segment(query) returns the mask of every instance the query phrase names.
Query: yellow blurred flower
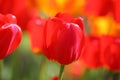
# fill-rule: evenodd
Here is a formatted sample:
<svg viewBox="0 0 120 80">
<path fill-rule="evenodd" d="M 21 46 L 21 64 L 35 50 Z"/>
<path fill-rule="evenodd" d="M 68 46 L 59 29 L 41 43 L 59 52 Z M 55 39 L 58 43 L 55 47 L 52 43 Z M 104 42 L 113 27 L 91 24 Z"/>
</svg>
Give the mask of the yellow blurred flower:
<svg viewBox="0 0 120 80">
<path fill-rule="evenodd" d="M 88 22 L 90 30 L 90 34 L 95 35 L 93 36 L 107 35 L 105 34 L 110 35 L 111 35 L 115 36 L 120 37 L 120 24 L 116 23 L 112 17 L 108 15 L 107 16 L 101 17 L 94 17 L 93 19 L 93 17 L 88 20 Z"/>
<path fill-rule="evenodd" d="M 81 15 L 83 11 L 83 7 L 85 3 L 85 0 L 36 0 L 37 6 L 41 13 L 42 13 L 48 16 L 54 16 L 56 13 L 61 12 L 66 12 L 72 14 L 77 15 L 81 13 Z"/>
</svg>

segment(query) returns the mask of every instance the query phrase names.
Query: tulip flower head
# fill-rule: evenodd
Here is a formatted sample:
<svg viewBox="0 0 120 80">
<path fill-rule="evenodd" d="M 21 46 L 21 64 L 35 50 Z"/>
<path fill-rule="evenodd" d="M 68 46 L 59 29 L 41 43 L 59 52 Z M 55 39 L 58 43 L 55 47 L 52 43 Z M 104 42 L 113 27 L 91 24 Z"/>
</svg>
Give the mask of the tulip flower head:
<svg viewBox="0 0 120 80">
<path fill-rule="evenodd" d="M 88 36 L 87 37 L 85 47 L 83 54 L 82 54 L 80 59 L 84 62 L 87 67 L 91 69 L 98 68 L 102 66 L 100 54 L 101 54 L 100 51 L 101 53 L 100 48 L 100 37 Z"/>
<path fill-rule="evenodd" d="M 0 59 L 3 59 L 4 58 L 16 49 L 18 45 L 19 45 L 22 38 L 22 32 L 20 28 L 16 23 L 16 19 L 15 16 L 14 16 L 10 14 L 4 15 L 0 14 L 0 48 L 1 50 L 0 55 Z"/>
<path fill-rule="evenodd" d="M 54 78 L 51 79 L 53 80 L 58 80 L 58 77 L 54 77 Z"/>
<path fill-rule="evenodd" d="M 102 42 L 101 47 L 101 53 L 102 51 L 101 55 L 101 59 L 103 63 L 105 66 L 106 67 L 111 70 L 120 70 L 120 59 L 119 61 L 120 55 L 120 39 L 116 37 L 105 35 L 107 36 L 103 36 L 101 39 L 101 44 Z"/>
<path fill-rule="evenodd" d="M 52 80 L 59 80 L 57 76 L 56 76 L 51 79 Z M 62 78 L 62 80 L 63 80 L 63 79 Z"/>
<path fill-rule="evenodd" d="M 45 56 L 47 56 L 48 59 L 56 61 L 62 64 L 68 64 L 72 62 L 77 60 L 80 56 L 82 52 L 84 44 L 84 35 L 83 22 L 82 18 L 78 17 L 80 18 L 73 18 L 71 15 L 63 13 L 63 14 L 60 13 L 58 14 L 53 18 L 49 18 L 45 21 L 46 22 L 42 24 L 42 22 L 44 21 L 40 20 L 39 21 L 40 24 L 37 26 L 33 25 L 35 26 L 29 26 L 29 30 L 28 31 L 30 34 L 32 44 L 36 44 L 32 46 L 33 49 L 37 47 L 37 49 L 41 50 Z M 35 33 L 40 35 L 31 35 Z M 37 30 L 34 29 L 39 28 L 39 30 Z M 36 36 L 36 38 L 32 38 L 34 37 Z M 36 43 L 36 41 L 38 41 L 37 44 Z"/>
<path fill-rule="evenodd" d="M 33 1 L 35 0 L 7 0 L 3 1 L 5 0 L 0 0 L 0 13 L 5 14 L 10 13 L 16 16 L 16 17 L 18 21 L 17 22 L 18 26 L 19 24 L 22 30 L 26 30 L 28 28 L 26 26 L 29 20 L 30 19 L 34 16 L 38 14 L 36 10 L 32 5 L 32 3 L 30 7 L 30 2 L 33 2 L 33 4 L 35 3 Z"/>
<path fill-rule="evenodd" d="M 120 5 L 120 0 L 86 0 L 85 9 L 86 14 L 89 16 L 102 16 L 111 15 L 117 23 L 120 23 L 120 14 L 119 16 L 120 12 L 120 8 L 118 8 Z"/>
</svg>

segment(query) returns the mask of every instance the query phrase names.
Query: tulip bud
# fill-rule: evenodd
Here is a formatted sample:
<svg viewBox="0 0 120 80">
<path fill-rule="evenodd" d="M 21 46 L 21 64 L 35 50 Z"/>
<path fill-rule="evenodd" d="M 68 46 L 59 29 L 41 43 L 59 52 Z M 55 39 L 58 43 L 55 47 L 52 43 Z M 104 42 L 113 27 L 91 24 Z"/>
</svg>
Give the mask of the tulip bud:
<svg viewBox="0 0 120 80">
<path fill-rule="evenodd" d="M 18 45 L 19 45 L 22 38 L 22 32 L 20 28 L 17 24 L 13 24 L 16 22 L 15 16 L 11 15 L 12 14 L 8 14 L 4 16 L 3 14 L 1 18 L 0 16 L 0 23 L 1 21 L 0 26 L 0 48 L 1 50 L 0 55 L 0 59 L 3 59 L 4 58 L 16 49 Z M 0 15 L 1 17 L 1 13 Z"/>
</svg>

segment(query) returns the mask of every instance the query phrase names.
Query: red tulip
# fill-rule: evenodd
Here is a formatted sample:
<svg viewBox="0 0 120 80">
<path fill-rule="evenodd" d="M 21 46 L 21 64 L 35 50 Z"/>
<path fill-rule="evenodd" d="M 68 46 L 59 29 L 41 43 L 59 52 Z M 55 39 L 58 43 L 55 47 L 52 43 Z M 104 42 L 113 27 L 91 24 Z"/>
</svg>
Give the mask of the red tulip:
<svg viewBox="0 0 120 80">
<path fill-rule="evenodd" d="M 110 10 L 111 8 L 112 10 L 112 6 L 109 6 L 113 3 L 111 1 L 113 0 L 86 0 L 85 11 L 89 13 L 86 14 L 90 15 L 88 14 L 93 15 L 98 15 L 102 16 L 107 14 Z"/>
<path fill-rule="evenodd" d="M 41 18 L 38 17 L 33 19 L 29 22 L 28 27 L 28 31 L 30 36 L 31 44 L 32 49 L 34 53 L 43 52 L 43 45 L 44 37 L 43 39 L 44 35 L 43 31 L 44 33 L 44 29 L 45 23 L 46 21 L 41 19 Z M 38 36 L 38 34 L 39 34 L 39 35 Z"/>
<path fill-rule="evenodd" d="M 56 76 L 51 79 L 52 80 L 58 80 L 58 77 Z M 62 80 L 63 80 L 63 79 L 62 78 Z"/>
<path fill-rule="evenodd" d="M 33 9 L 34 8 L 27 5 L 31 2 L 29 1 L 34 1 L 32 0 L 27 1 L 29 0 L 7 0 L 3 1 L 5 0 L 0 0 L 0 13 L 5 14 L 10 13 L 16 16 L 16 17 L 18 21 L 18 26 L 19 24 L 22 30 L 26 30 L 27 28 L 27 24 L 29 20 L 30 19 L 34 16 L 36 15 L 36 11 L 37 10 Z"/>
<path fill-rule="evenodd" d="M 120 39 L 115 37 L 109 36 L 103 36 L 101 39 L 101 44 L 102 42 L 101 47 L 101 53 L 102 51 L 101 55 L 101 59 L 104 65 L 111 70 L 120 70 L 120 59 L 119 61 L 120 57 Z"/>
<path fill-rule="evenodd" d="M 61 16 L 57 16 L 51 19 L 50 17 L 46 22 L 42 24 L 43 21 L 41 20 L 38 21 L 39 25 L 35 26 L 35 23 L 34 26 L 29 26 L 29 30 L 28 30 L 30 34 L 36 34 L 34 35 L 30 35 L 32 43 L 32 44 L 36 44 L 36 46 L 33 46 L 33 51 L 35 47 L 36 48 L 43 52 L 45 56 L 47 56 L 50 60 L 54 60 L 62 64 L 68 64 L 72 62 L 77 60 L 80 56 L 83 48 L 84 42 L 84 35 L 83 26 L 83 22 L 81 18 L 73 18 L 72 16 L 68 16 L 68 14 L 58 14 Z M 67 17 L 62 17 L 65 16 Z M 40 35 L 35 35 L 38 34 Z M 39 31 L 38 29 L 39 27 Z M 38 30 L 35 30 L 36 29 Z"/>
<path fill-rule="evenodd" d="M 54 77 L 54 78 L 51 79 L 53 80 L 58 80 L 58 77 Z"/>
<path fill-rule="evenodd" d="M 88 36 L 86 40 L 86 43 L 85 48 L 83 54 L 82 54 L 80 59 L 83 61 L 88 68 L 98 68 L 102 66 L 100 55 L 101 54 L 100 51 L 100 38 L 98 37 Z"/>
<path fill-rule="evenodd" d="M 120 23 L 120 14 L 119 16 L 120 12 L 120 9 L 117 7 L 120 7 L 120 0 L 86 0 L 85 11 L 88 16 L 104 16 L 108 14 L 111 14 L 115 20 L 115 21 Z"/>
<path fill-rule="evenodd" d="M 120 0 L 115 0 L 113 6 L 114 4 L 114 9 L 113 13 L 114 19 L 117 20 L 115 21 L 120 23 L 120 14 L 119 16 L 120 12 L 120 8 L 117 7 L 120 7 Z"/>
<path fill-rule="evenodd" d="M 6 57 L 8 55 L 13 51 L 16 49 L 20 42 L 22 37 L 22 33 L 20 27 L 14 23 L 16 23 L 16 21 L 15 16 L 14 16 L 10 14 L 5 15 L 5 16 L 1 14 L 0 15 L 0 39 L 1 37 L 0 42 L 0 48 L 1 50 L 0 55 L 0 59 L 2 59 Z"/>
</svg>

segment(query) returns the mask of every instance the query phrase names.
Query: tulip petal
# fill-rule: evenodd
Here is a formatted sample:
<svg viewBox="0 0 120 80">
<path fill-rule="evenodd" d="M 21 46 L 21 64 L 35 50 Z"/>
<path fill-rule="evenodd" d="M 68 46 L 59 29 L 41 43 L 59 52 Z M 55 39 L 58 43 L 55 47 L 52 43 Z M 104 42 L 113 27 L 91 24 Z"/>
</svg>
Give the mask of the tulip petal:
<svg viewBox="0 0 120 80">
<path fill-rule="evenodd" d="M 66 22 L 72 22 L 74 18 L 69 14 L 65 13 L 64 14 L 60 13 L 56 14 L 55 18 L 56 17 Z"/>
<path fill-rule="evenodd" d="M 14 50 L 16 49 L 20 42 L 22 38 L 22 34 L 21 30 L 18 25 L 14 24 L 7 24 L 3 25 L 0 29 L 0 39 L 1 37 L 0 42 L 0 47 L 1 51 L 0 54 L 0 59 L 1 59 L 8 55 Z"/>
</svg>

